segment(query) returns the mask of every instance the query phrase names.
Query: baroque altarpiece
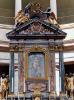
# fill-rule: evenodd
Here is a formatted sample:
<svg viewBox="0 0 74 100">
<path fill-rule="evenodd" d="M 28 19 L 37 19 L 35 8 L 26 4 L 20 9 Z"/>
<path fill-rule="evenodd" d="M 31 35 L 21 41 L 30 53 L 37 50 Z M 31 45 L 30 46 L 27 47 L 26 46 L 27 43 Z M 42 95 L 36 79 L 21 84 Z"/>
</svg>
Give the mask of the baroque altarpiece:
<svg viewBox="0 0 74 100">
<path fill-rule="evenodd" d="M 25 93 L 26 96 L 38 95 L 38 94 L 46 96 L 47 94 L 47 93 L 55 91 L 55 66 L 56 68 L 55 59 L 55 52 L 60 52 L 60 64 L 59 62 L 62 83 L 61 84 L 61 89 L 63 92 L 63 84 L 64 78 L 63 80 L 64 70 L 63 61 L 62 56 L 63 52 L 63 39 L 65 38 L 66 34 L 66 33 L 61 30 L 58 26 L 58 25 L 51 22 L 52 19 L 52 21 L 55 19 L 53 15 L 54 14 L 50 12 L 50 9 L 47 10 L 49 11 L 45 11 L 45 12 L 40 9 L 40 5 L 38 4 L 34 5 L 29 5 L 26 9 L 25 7 L 24 15 L 20 19 L 18 18 L 17 23 L 16 27 L 10 32 L 6 34 L 8 39 L 10 39 L 10 54 L 11 58 L 9 70 L 10 71 L 9 74 L 10 81 L 9 86 L 9 90 L 10 94 L 12 91 L 15 95 L 15 91 L 18 94 L 23 93 Z M 18 63 L 17 70 L 16 70 L 15 65 L 14 54 L 17 53 L 18 55 Z M 18 17 L 21 12 L 23 10 L 21 10 L 18 15 Z M 19 73 L 16 76 L 16 71 Z M 34 10 L 33 8 L 32 10 L 33 6 L 35 6 Z M 18 81 L 15 81 L 16 80 Z"/>
</svg>

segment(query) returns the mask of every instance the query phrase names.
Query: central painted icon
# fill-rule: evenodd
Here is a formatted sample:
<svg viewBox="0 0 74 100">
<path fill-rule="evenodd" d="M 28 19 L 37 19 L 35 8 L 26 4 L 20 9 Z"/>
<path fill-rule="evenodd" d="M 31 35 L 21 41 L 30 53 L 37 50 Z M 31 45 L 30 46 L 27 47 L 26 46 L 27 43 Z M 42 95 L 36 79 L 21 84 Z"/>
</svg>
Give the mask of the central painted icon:
<svg viewBox="0 0 74 100">
<path fill-rule="evenodd" d="M 29 53 L 29 61 L 28 59 L 29 63 L 28 61 L 29 67 L 28 65 L 29 70 L 28 68 L 28 74 L 29 78 L 39 78 L 37 77 L 41 78 L 45 78 L 45 61 L 44 56 L 46 56 L 42 53 L 37 53 L 39 52 L 35 53 L 37 52 L 33 53 Z"/>
</svg>

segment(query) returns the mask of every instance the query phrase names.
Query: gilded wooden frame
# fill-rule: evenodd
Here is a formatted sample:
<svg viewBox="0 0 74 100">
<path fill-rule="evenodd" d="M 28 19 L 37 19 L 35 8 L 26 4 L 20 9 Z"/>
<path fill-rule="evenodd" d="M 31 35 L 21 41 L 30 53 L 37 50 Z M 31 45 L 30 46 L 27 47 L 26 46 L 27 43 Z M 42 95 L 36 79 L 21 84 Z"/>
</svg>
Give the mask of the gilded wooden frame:
<svg viewBox="0 0 74 100">
<path fill-rule="evenodd" d="M 41 80 L 48 80 L 48 72 L 49 68 L 48 70 L 49 63 L 48 58 L 48 50 L 45 48 L 40 47 L 36 46 L 31 47 L 33 48 L 27 49 L 26 47 L 25 54 L 25 73 L 26 71 L 25 76 L 26 80 L 31 79 L 35 79 L 38 80 L 36 79 Z M 39 77 L 35 78 L 29 78 L 28 75 L 28 65 L 29 67 L 28 63 L 29 57 L 29 53 L 32 53 L 30 52 L 37 53 L 41 53 L 39 52 L 44 53 L 45 65 L 44 63 L 45 71 L 45 77 L 43 78 Z"/>
</svg>

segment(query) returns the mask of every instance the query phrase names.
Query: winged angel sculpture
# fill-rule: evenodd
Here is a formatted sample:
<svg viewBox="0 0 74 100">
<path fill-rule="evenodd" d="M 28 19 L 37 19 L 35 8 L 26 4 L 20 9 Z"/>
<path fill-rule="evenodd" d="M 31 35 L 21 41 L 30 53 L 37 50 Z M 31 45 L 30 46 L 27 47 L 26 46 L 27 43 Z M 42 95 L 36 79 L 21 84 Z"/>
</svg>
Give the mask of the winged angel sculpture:
<svg viewBox="0 0 74 100">
<path fill-rule="evenodd" d="M 40 18 L 48 21 L 48 22 L 56 25 L 59 26 L 55 15 L 54 12 L 51 12 L 51 9 L 48 7 L 46 11 L 42 11 L 42 8 L 40 4 L 36 2 L 34 3 L 30 3 L 26 6 L 24 10 L 20 10 L 16 16 L 15 15 L 15 20 L 18 26 L 19 25 L 23 24 L 23 23 L 28 21 L 29 19 L 33 19 L 35 17 L 39 18 L 40 20 Z"/>
</svg>

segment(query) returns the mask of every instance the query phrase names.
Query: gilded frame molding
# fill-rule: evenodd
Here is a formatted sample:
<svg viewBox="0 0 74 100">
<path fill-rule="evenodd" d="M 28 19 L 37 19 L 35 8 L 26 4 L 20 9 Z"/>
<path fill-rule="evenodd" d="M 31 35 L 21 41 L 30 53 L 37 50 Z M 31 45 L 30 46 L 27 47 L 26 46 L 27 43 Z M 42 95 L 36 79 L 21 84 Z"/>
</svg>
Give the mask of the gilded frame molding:
<svg viewBox="0 0 74 100">
<path fill-rule="evenodd" d="M 48 72 L 49 68 L 48 65 L 49 67 L 49 62 L 48 57 L 49 59 L 48 54 L 48 50 L 45 48 L 37 46 L 33 46 L 33 47 L 29 49 L 30 48 L 26 48 L 25 53 L 25 79 L 28 80 L 34 79 L 35 80 L 48 80 Z M 29 67 L 28 62 L 29 58 L 27 57 L 29 57 L 29 53 L 31 53 L 32 52 L 37 53 L 41 53 L 39 52 L 44 53 L 45 65 L 44 63 L 45 71 L 45 78 L 38 77 L 36 78 L 29 78 L 28 75 L 28 65 Z"/>
</svg>

